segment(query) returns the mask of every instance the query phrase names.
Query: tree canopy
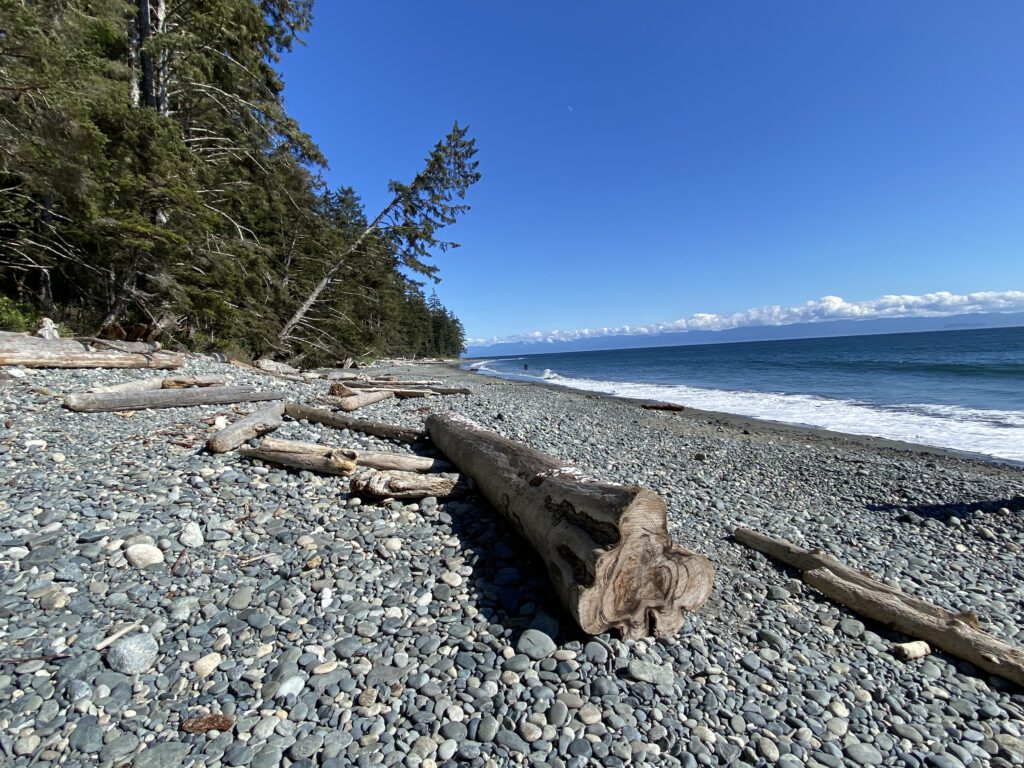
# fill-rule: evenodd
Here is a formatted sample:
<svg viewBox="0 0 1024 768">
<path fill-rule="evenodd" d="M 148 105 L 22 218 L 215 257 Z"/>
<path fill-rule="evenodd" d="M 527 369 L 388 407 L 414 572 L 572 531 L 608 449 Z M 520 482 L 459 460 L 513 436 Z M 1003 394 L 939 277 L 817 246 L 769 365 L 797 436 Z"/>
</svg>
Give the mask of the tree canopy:
<svg viewBox="0 0 1024 768">
<path fill-rule="evenodd" d="M 313 365 L 348 356 L 458 354 L 465 340 L 461 324 L 438 300 L 425 297 L 419 278 L 438 279 L 430 255 L 454 246 L 440 232 L 466 211 L 465 193 L 478 179 L 475 142 L 458 124 L 436 145 L 410 183 L 390 182 L 391 202 L 370 220 L 355 189 L 326 187 L 321 175 L 326 163 L 315 143 L 283 109 L 283 82 L 273 65 L 310 26 L 313 0 L 0 0 L 0 289 L 8 299 L 82 330 L 162 337 L 195 349 L 229 350 L 253 356 L 274 354 Z"/>
</svg>

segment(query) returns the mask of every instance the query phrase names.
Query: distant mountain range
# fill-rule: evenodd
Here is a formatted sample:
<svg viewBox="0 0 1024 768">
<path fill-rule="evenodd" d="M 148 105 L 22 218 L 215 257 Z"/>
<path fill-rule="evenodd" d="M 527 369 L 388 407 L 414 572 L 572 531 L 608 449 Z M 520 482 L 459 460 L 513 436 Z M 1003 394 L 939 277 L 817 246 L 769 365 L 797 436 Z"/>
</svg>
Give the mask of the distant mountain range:
<svg viewBox="0 0 1024 768">
<path fill-rule="evenodd" d="M 888 318 L 857 320 L 840 320 L 772 326 L 753 326 L 717 331 L 688 331 L 633 335 L 612 335 L 567 341 L 537 342 L 505 342 L 488 345 L 475 345 L 468 347 L 465 357 L 482 357 L 673 346 L 759 341 L 953 330 L 981 329 L 1024 326 L 1024 312 L 1004 313 L 968 314 L 943 317 Z"/>
</svg>

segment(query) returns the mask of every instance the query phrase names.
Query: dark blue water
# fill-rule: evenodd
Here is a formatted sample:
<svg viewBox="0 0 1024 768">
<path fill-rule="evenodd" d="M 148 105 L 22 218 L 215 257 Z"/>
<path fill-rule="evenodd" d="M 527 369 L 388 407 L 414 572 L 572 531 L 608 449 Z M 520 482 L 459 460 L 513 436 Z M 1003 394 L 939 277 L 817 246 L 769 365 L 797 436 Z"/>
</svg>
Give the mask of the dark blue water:
<svg viewBox="0 0 1024 768">
<path fill-rule="evenodd" d="M 466 364 L 485 373 L 512 378 L 539 379 L 571 387 L 688 404 L 695 407 L 952 448 L 1024 462 L 1024 327 L 1001 329 L 970 330 L 535 355 Z"/>
</svg>

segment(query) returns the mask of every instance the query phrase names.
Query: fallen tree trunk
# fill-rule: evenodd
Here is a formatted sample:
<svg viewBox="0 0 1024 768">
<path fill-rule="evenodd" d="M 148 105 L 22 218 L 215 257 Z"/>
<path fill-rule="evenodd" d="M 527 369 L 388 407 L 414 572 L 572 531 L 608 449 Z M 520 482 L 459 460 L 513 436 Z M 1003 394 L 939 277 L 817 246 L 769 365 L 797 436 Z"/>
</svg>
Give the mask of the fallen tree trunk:
<svg viewBox="0 0 1024 768">
<path fill-rule="evenodd" d="M 383 471 L 372 469 L 366 469 L 353 476 L 350 482 L 351 492 L 378 498 L 420 499 L 430 496 L 442 499 L 464 492 L 465 486 L 461 483 L 458 475 L 423 474 L 395 470 Z"/>
<path fill-rule="evenodd" d="M 275 403 L 252 413 L 238 421 L 213 434 L 207 441 L 207 449 L 213 453 L 222 453 L 235 449 L 248 440 L 271 431 L 280 427 L 283 421 L 284 403 Z"/>
<path fill-rule="evenodd" d="M 105 393 L 73 393 L 64 397 L 64 406 L 70 410 L 80 412 L 130 411 L 155 408 L 186 407 L 204 405 L 275 400 L 284 400 L 288 394 L 281 391 L 258 391 L 250 387 L 212 387 L 185 389 L 164 389 L 149 391 Z"/>
<path fill-rule="evenodd" d="M 667 530 L 665 502 L 647 488 L 603 482 L 585 477 L 550 456 L 491 432 L 456 414 L 429 415 L 425 424 L 434 443 L 461 471 L 473 478 L 484 496 L 529 540 L 546 564 L 555 592 L 585 633 L 596 634 L 615 628 L 626 638 L 673 635 L 679 631 L 686 612 L 698 609 L 710 597 L 714 570 L 707 558 L 674 544 Z"/>
<path fill-rule="evenodd" d="M 247 457 L 294 468 L 335 475 L 350 475 L 356 470 L 356 463 L 344 456 L 341 450 L 324 445 L 270 438 L 264 438 L 258 448 L 243 447 L 238 450 L 240 454 Z"/>
<path fill-rule="evenodd" d="M 407 454 L 362 451 L 351 449 L 340 449 L 342 454 L 360 466 L 381 470 L 396 470 L 417 473 L 440 472 L 451 472 L 454 468 L 449 463 L 428 457 L 415 456 Z"/>
<path fill-rule="evenodd" d="M 397 442 L 412 444 L 425 438 L 425 431 L 417 429 L 392 425 L 349 417 L 339 413 L 290 402 L 285 405 L 285 414 L 295 420 L 305 420 L 312 423 L 317 423 L 339 429 L 347 429 Z"/>
<path fill-rule="evenodd" d="M 351 412 L 367 405 L 373 404 L 388 399 L 393 398 L 396 394 L 391 390 L 385 390 L 383 391 L 376 391 L 357 394 L 346 397 L 337 398 L 335 402 L 340 409 L 347 412 Z"/>
<path fill-rule="evenodd" d="M 1003 642 L 978 628 L 978 617 L 969 613 L 955 613 L 886 585 L 845 565 L 836 559 L 819 551 L 810 551 L 769 535 L 744 528 L 737 528 L 733 534 L 739 542 L 805 572 L 802 578 L 807 584 L 831 599 L 869 618 L 889 626 L 909 636 L 925 639 L 932 645 L 965 660 L 986 671 L 999 675 L 1020 685 L 1024 685 L 1024 650 Z"/>
<path fill-rule="evenodd" d="M 65 349 L 10 349 L 0 345 L 0 366 L 9 366 L 18 365 L 31 368 L 133 368 L 172 369 L 181 367 L 184 363 L 184 358 L 179 354 L 160 352 L 142 354 L 113 351 L 72 351 Z"/>
</svg>

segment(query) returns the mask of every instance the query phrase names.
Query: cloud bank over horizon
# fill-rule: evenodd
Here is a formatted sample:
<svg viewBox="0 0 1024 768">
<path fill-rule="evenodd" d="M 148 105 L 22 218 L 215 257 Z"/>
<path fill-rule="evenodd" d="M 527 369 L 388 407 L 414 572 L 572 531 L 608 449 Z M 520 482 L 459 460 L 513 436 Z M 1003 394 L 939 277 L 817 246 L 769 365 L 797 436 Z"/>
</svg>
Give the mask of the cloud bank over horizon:
<svg viewBox="0 0 1024 768">
<path fill-rule="evenodd" d="M 888 318 L 940 317 L 979 313 L 1024 312 L 1024 291 L 976 292 L 960 295 L 945 291 L 918 295 L 886 295 L 876 299 L 851 303 L 837 296 L 827 296 L 790 307 L 775 305 L 764 306 L 733 313 L 699 313 L 675 321 L 645 325 L 526 332 L 504 337 L 478 338 L 467 339 L 467 346 L 482 347 L 502 343 L 550 343 L 592 338 L 623 336 L 653 336 L 661 333 L 693 331 L 719 331 L 745 327 L 774 326 L 842 320 L 862 320 Z"/>
</svg>

